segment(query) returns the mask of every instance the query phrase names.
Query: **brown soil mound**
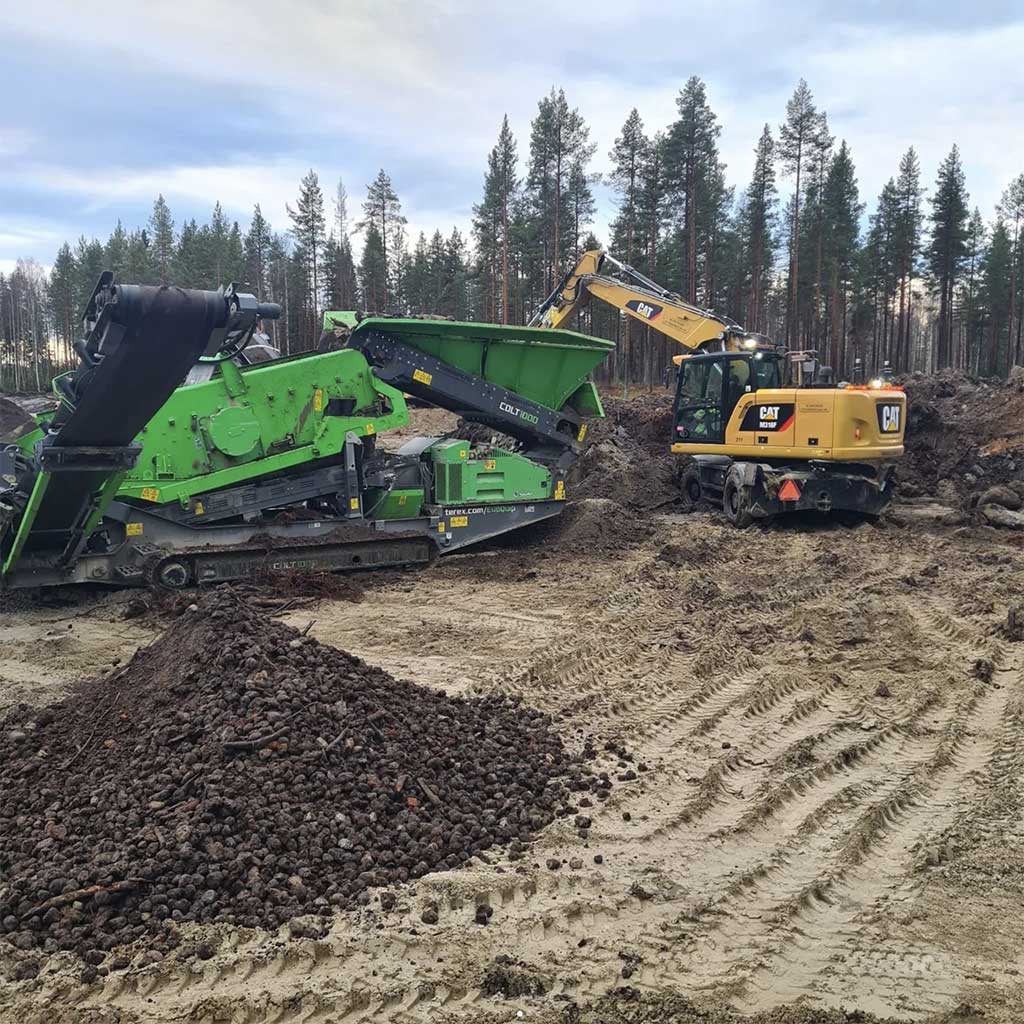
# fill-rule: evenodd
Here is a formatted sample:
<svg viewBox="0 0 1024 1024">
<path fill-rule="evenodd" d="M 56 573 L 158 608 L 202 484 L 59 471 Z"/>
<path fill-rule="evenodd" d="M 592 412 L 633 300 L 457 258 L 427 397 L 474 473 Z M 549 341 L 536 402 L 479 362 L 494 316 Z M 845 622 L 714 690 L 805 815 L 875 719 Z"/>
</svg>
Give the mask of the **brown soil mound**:
<svg viewBox="0 0 1024 1024">
<path fill-rule="evenodd" d="M 957 373 L 946 372 L 934 376 L 912 378 L 906 382 L 908 413 L 906 455 L 900 468 L 901 494 L 908 497 L 937 494 L 947 480 L 956 496 L 964 497 L 999 483 L 1024 479 L 1024 393 L 1020 381 L 978 380 Z"/>
<path fill-rule="evenodd" d="M 679 484 L 684 460 L 671 454 L 671 398 L 667 396 L 645 396 L 629 401 L 604 399 L 606 419 L 592 421 L 589 429 L 590 443 L 579 460 L 574 496 L 609 499 L 634 510 L 653 510 L 686 503 Z"/>
<path fill-rule="evenodd" d="M 611 782 L 586 776 L 564 750 L 545 716 L 505 698 L 457 699 L 404 682 L 254 611 L 227 590 L 205 600 L 113 677 L 81 683 L 71 697 L 45 710 L 20 708 L 0 726 L 0 934 L 20 949 L 75 950 L 95 966 L 114 946 L 144 938 L 153 945 L 174 944 L 176 923 L 190 921 L 273 927 L 302 914 L 330 915 L 332 906 L 346 906 L 368 887 L 401 882 L 460 864 L 496 843 L 517 846 L 569 808 L 567 788 L 607 795 Z"/>
<path fill-rule="evenodd" d="M 557 551 L 581 554 L 594 553 L 604 554 L 610 553 L 645 542 L 654 533 L 654 527 L 648 520 L 635 514 L 617 502 L 608 498 L 589 497 L 578 499 L 570 504 L 562 515 L 554 522 L 548 542 Z"/>
</svg>

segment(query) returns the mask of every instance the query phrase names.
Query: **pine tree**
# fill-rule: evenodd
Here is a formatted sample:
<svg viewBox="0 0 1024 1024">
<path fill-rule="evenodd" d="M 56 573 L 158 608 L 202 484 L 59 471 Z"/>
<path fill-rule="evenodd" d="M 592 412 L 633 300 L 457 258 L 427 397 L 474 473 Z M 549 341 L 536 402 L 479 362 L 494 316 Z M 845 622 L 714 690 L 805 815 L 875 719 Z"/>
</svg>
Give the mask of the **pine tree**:
<svg viewBox="0 0 1024 1024">
<path fill-rule="evenodd" d="M 183 223 L 178 241 L 174 263 L 174 277 L 176 282 L 184 287 L 197 288 L 210 288 L 214 283 L 208 278 L 207 249 L 206 241 L 197 223 L 194 218 Z"/>
<path fill-rule="evenodd" d="M 123 268 L 120 276 L 125 282 L 143 284 L 156 283 L 158 279 L 154 263 L 147 230 L 134 230 L 128 235 Z"/>
<path fill-rule="evenodd" d="M 669 127 L 665 148 L 666 175 L 681 216 L 679 236 L 684 243 L 684 252 L 680 261 L 682 276 L 682 295 L 692 303 L 698 298 L 700 234 L 710 235 L 716 227 L 711 220 L 717 210 L 720 179 L 717 140 L 721 130 L 716 117 L 708 104 L 705 85 L 700 78 L 694 76 L 689 79 L 677 98 L 678 119 Z"/>
<path fill-rule="evenodd" d="M 921 203 L 924 193 L 920 183 L 920 165 L 914 148 L 910 147 L 901 159 L 896 186 L 898 209 L 896 221 L 895 247 L 896 267 L 899 284 L 899 308 L 896 343 L 896 366 L 903 369 L 911 369 L 912 355 L 910 341 L 912 318 L 913 277 L 916 271 L 920 254 L 923 217 Z"/>
<path fill-rule="evenodd" d="M 338 240 L 346 239 L 349 233 L 348 220 L 348 194 L 342 178 L 339 177 L 336 188 L 334 202 L 334 229 Z"/>
<path fill-rule="evenodd" d="M 570 175 L 584 173 L 597 145 L 589 143 L 589 129 L 576 108 L 570 108 L 563 90 L 553 90 L 539 102 L 537 115 L 531 124 L 530 165 L 527 187 L 539 225 L 542 250 L 543 289 L 550 291 L 566 266 L 577 243 L 577 239 L 570 237 L 575 216 L 570 204 Z"/>
<path fill-rule="evenodd" d="M 989 340 L 980 368 L 985 374 L 1007 373 L 1011 364 L 1010 350 L 1012 333 L 1010 329 L 1013 301 L 1012 236 L 1000 214 L 993 228 L 991 241 L 983 262 L 981 298 Z"/>
<path fill-rule="evenodd" d="M 1021 174 L 1010 183 L 1003 193 L 997 208 L 999 214 L 1007 223 L 1010 245 L 1010 283 L 1008 333 L 1008 358 L 1011 365 L 1021 361 L 1021 324 L 1022 318 L 1019 308 L 1022 291 L 1019 283 L 1021 266 L 1021 249 L 1024 242 L 1021 231 L 1024 220 L 1024 174 Z"/>
<path fill-rule="evenodd" d="M 808 335 L 812 349 L 820 349 L 823 341 L 821 327 L 823 320 L 822 298 L 825 231 L 825 216 L 824 189 L 831 162 L 831 156 L 834 137 L 829 133 L 825 112 L 819 114 L 819 129 L 808 150 L 808 167 L 804 217 L 809 276 L 812 287 L 809 313 L 807 317 Z"/>
<path fill-rule="evenodd" d="M 125 265 L 128 245 L 128 236 L 119 218 L 117 223 L 107 242 L 104 252 L 104 261 L 107 269 L 111 270 L 116 274 L 120 274 Z"/>
<path fill-rule="evenodd" d="M 153 209 L 149 222 L 149 247 L 153 264 L 159 283 L 164 284 L 171 283 L 175 253 L 175 244 L 174 223 L 168 206 L 161 193 L 154 203 Z"/>
<path fill-rule="evenodd" d="M 474 207 L 474 236 L 482 270 L 486 278 L 487 314 L 489 318 L 505 323 L 510 322 L 509 306 L 512 211 L 518 197 L 520 184 L 517 174 L 517 146 L 505 115 L 496 144 L 489 154 L 482 201 Z"/>
<path fill-rule="evenodd" d="M 295 209 L 290 206 L 286 207 L 292 226 L 291 233 L 295 241 L 293 260 L 303 275 L 302 315 L 297 322 L 304 336 L 311 340 L 319 336 L 318 325 L 322 286 L 321 261 L 325 237 L 324 199 L 317 174 L 311 168 L 301 181 L 299 197 Z"/>
<path fill-rule="evenodd" d="M 789 344 L 797 344 L 799 297 L 798 283 L 799 263 L 801 177 L 810 151 L 817 145 L 823 129 L 822 116 L 815 107 L 812 94 L 805 80 L 801 78 L 786 108 L 786 118 L 780 127 L 777 154 L 785 174 L 795 177 L 794 200 L 791 205 L 791 218 L 789 226 L 790 250 L 789 273 L 789 295 L 787 309 L 786 338 Z"/>
<path fill-rule="evenodd" d="M 380 230 L 375 220 L 368 220 L 365 225 L 365 237 L 359 272 L 363 306 L 368 312 L 384 312 L 387 300 L 387 262 L 386 251 Z"/>
<path fill-rule="evenodd" d="M 268 276 L 272 235 L 271 227 L 264 217 L 258 202 L 254 208 L 250 226 L 243 243 L 245 267 L 245 279 L 248 285 L 255 293 L 258 301 L 264 301 L 268 291 Z"/>
<path fill-rule="evenodd" d="M 978 341 L 978 304 L 977 299 L 981 267 L 987 241 L 987 233 L 980 211 L 976 206 L 970 217 L 967 228 L 965 266 L 961 291 L 961 313 L 960 317 L 963 340 L 961 356 L 957 365 L 971 373 L 977 373 L 981 347 Z"/>
<path fill-rule="evenodd" d="M 76 292 L 76 268 L 74 256 L 68 243 L 64 242 L 58 251 L 54 261 L 50 277 L 49 295 L 52 317 L 58 339 L 63 343 L 65 359 L 70 362 L 71 354 L 71 346 L 78 337 L 78 318 L 82 311 L 78 306 L 79 298 Z"/>
<path fill-rule="evenodd" d="M 830 362 L 838 375 L 846 366 L 846 330 L 847 308 L 857 264 L 859 227 L 863 206 L 860 202 L 855 170 L 846 141 L 844 139 L 831 160 L 822 188 L 822 220 L 821 237 L 823 274 L 828 303 L 828 329 L 830 345 Z"/>
<path fill-rule="evenodd" d="M 937 367 L 949 366 L 954 364 L 953 331 L 954 297 L 967 255 L 968 221 L 968 196 L 958 148 L 955 144 L 938 169 L 935 191 L 931 199 L 932 211 L 930 217 L 932 227 L 927 256 L 928 268 L 934 289 L 939 294 L 939 308 L 937 326 Z"/>
<path fill-rule="evenodd" d="M 622 241 L 622 251 L 628 264 L 632 265 L 636 255 L 635 248 L 640 230 L 639 217 L 643 172 L 651 144 L 644 131 L 643 123 L 635 106 L 627 118 L 609 154 L 613 166 L 608 178 L 618 197 L 618 216 L 612 226 L 613 237 Z"/>
<path fill-rule="evenodd" d="M 752 179 L 745 192 L 741 223 L 745 263 L 749 284 L 746 306 L 745 323 L 750 330 L 764 332 L 766 328 L 764 292 L 772 271 L 778 201 L 774 167 L 774 143 L 769 126 L 765 124 L 755 152 L 755 163 Z"/>
<path fill-rule="evenodd" d="M 641 215 L 641 195 L 644 183 L 644 171 L 649 159 L 651 144 L 646 135 L 638 110 L 634 107 L 628 116 L 609 154 L 612 165 L 609 180 L 618 197 L 618 215 L 611 225 L 612 249 L 624 256 L 627 264 L 633 265 L 637 257 L 637 247 L 642 234 Z M 623 353 L 627 366 L 633 349 L 633 319 L 628 317 L 624 324 Z"/>
<path fill-rule="evenodd" d="M 88 240 L 82 235 L 78 241 L 74 255 L 77 281 L 76 288 L 76 304 L 80 311 L 84 310 L 85 305 L 92 293 L 105 267 L 104 247 L 97 239 Z"/>
<path fill-rule="evenodd" d="M 375 281 L 375 287 L 383 287 L 378 296 L 379 306 L 375 307 L 378 311 L 385 311 L 389 305 L 388 286 L 388 276 L 393 275 L 395 250 L 406 219 L 401 213 L 401 204 L 388 175 L 381 169 L 373 182 L 368 186 L 367 197 L 363 205 L 364 220 L 355 226 L 358 231 L 367 230 L 367 244 L 369 244 L 369 229 L 372 224 L 376 229 L 376 241 L 380 244 L 384 268 L 384 277 L 382 282 Z M 366 286 L 364 277 L 364 296 Z"/>
</svg>

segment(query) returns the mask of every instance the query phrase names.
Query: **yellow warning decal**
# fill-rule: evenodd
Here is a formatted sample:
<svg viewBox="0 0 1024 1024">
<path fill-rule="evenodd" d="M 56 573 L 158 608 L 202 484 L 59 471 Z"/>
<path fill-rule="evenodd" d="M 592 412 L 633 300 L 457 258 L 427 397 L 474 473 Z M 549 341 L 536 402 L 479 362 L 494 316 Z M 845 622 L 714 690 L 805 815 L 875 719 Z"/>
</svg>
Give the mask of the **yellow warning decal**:
<svg viewBox="0 0 1024 1024">
<path fill-rule="evenodd" d="M 467 458 L 468 450 L 466 449 L 461 449 L 459 453 L 460 458 L 464 458 L 463 459 Z"/>
<path fill-rule="evenodd" d="M 359 510 L 359 500 L 356 496 L 350 499 L 350 510 Z"/>
<path fill-rule="evenodd" d="M 496 459 L 489 459 L 485 461 L 484 466 L 485 470 L 496 470 Z"/>
<path fill-rule="evenodd" d="M 449 522 L 450 526 L 455 527 L 464 527 L 468 526 L 468 516 L 451 516 Z"/>
<path fill-rule="evenodd" d="M 565 500 L 565 484 L 564 480 L 559 480 L 556 485 L 554 493 L 554 500 Z"/>
<path fill-rule="evenodd" d="M 398 506 L 402 506 L 406 505 L 407 501 L 407 496 L 403 494 L 399 496 L 398 501 Z"/>
<path fill-rule="evenodd" d="M 201 501 L 197 501 L 194 508 L 195 515 L 205 515 L 205 507 Z"/>
<path fill-rule="evenodd" d="M 144 525 L 141 523 L 128 523 L 126 526 L 126 535 L 130 537 L 135 536 L 139 536 L 144 534 Z"/>
<path fill-rule="evenodd" d="M 319 388 L 315 388 L 313 395 L 313 406 L 314 412 L 318 413 L 323 410 L 323 391 Z"/>
<path fill-rule="evenodd" d="M 365 426 L 365 433 L 368 435 L 372 435 L 376 433 L 375 423 L 369 422 Z"/>
<path fill-rule="evenodd" d="M 580 426 L 577 438 L 578 442 L 582 442 L 586 436 L 587 430 L 587 424 L 585 423 Z"/>
<path fill-rule="evenodd" d="M 432 374 L 420 369 L 415 369 L 413 375 L 413 379 L 426 385 L 430 385 L 432 382 Z"/>
<path fill-rule="evenodd" d="M 438 532 L 440 533 L 444 533 L 446 528 L 444 522 L 439 522 L 438 525 Z"/>
<path fill-rule="evenodd" d="M 153 502 L 159 501 L 160 493 L 158 489 L 149 487 L 141 489 L 140 495 L 143 500 Z"/>
</svg>

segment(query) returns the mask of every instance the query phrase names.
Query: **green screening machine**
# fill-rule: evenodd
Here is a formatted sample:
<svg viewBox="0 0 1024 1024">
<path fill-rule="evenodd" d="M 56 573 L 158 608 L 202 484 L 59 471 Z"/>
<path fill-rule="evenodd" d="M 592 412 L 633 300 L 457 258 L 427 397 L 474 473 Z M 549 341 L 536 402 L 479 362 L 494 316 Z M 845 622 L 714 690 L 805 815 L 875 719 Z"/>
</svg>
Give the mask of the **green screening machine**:
<svg viewBox="0 0 1024 1024">
<path fill-rule="evenodd" d="M 102 276 L 84 314 L 78 368 L 53 381 L 58 407 L 0 435 L 0 587 L 19 587 L 94 582 L 116 585 L 178 587 L 236 579 L 270 571 L 337 570 L 429 563 L 435 556 L 559 514 L 567 497 L 567 477 L 584 444 L 587 418 L 603 415 L 590 375 L 614 344 L 567 331 L 424 319 L 368 318 L 329 312 L 324 337 L 346 333 L 342 345 L 280 359 L 251 342 L 260 322 L 278 316 L 279 308 L 228 288 L 216 292 L 116 284 L 109 273 Z M 501 445 L 467 441 L 459 436 L 419 437 L 389 446 L 387 434 L 409 423 L 408 397 L 449 410 L 477 427 L 472 436 L 501 435 Z"/>
</svg>

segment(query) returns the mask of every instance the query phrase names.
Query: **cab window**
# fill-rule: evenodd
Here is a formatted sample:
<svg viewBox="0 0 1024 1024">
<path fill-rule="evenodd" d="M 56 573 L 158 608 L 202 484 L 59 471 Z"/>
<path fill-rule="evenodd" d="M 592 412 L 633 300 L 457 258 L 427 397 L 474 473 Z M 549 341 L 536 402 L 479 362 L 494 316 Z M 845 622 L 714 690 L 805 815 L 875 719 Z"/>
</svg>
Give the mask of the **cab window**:
<svg viewBox="0 0 1024 1024">
<path fill-rule="evenodd" d="M 696 359 L 683 362 L 677 394 L 675 436 L 675 441 L 697 443 L 720 442 L 722 438 L 723 365 L 721 361 Z"/>
</svg>

